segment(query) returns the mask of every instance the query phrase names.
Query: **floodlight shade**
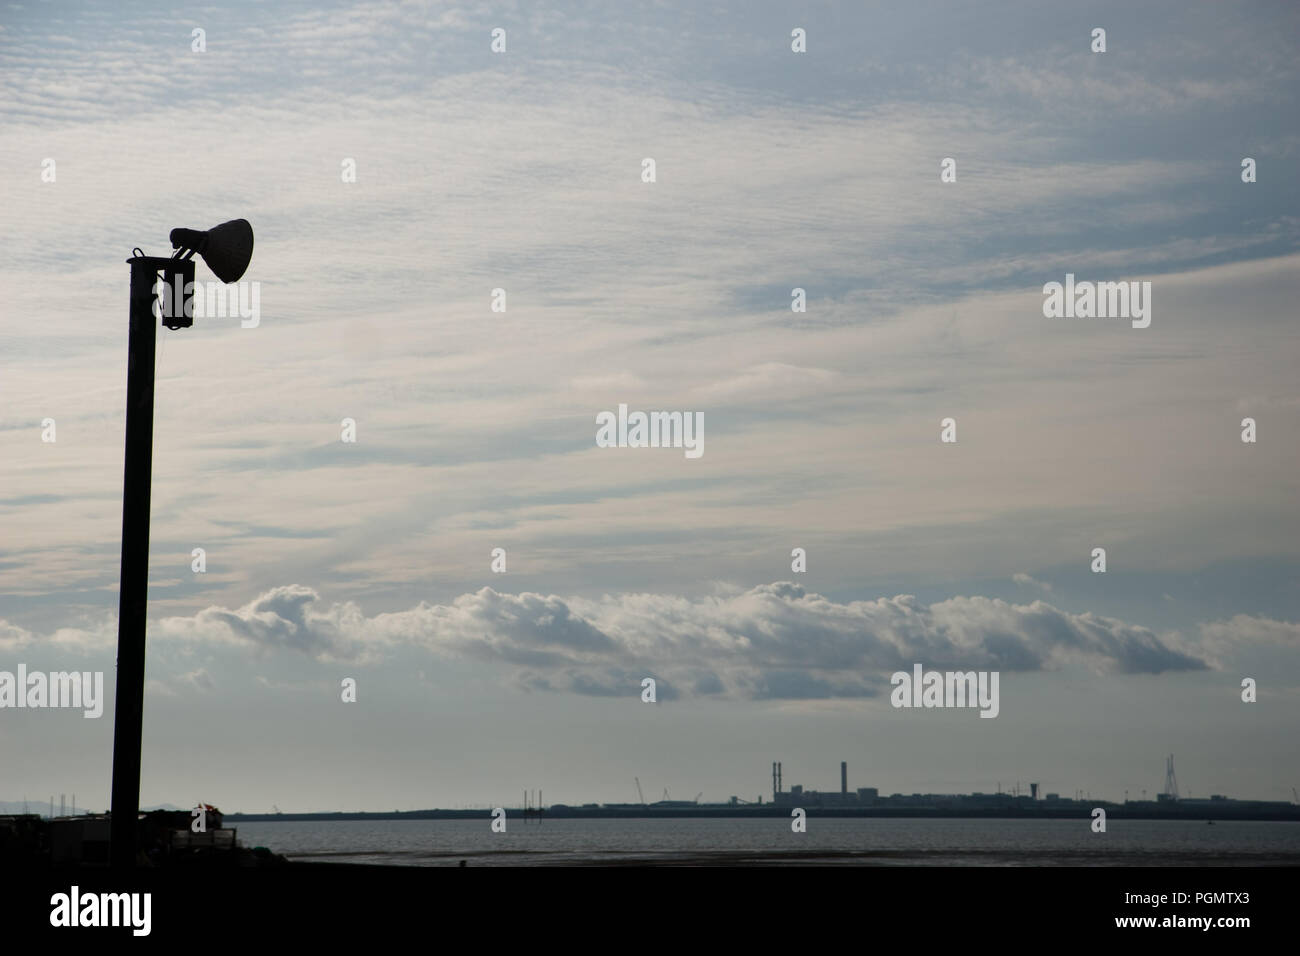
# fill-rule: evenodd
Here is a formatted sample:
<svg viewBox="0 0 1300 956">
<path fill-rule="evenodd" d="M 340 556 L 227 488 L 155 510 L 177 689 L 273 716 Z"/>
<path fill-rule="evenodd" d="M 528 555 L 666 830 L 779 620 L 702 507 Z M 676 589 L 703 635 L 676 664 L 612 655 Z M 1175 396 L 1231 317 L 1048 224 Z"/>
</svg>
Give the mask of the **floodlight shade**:
<svg viewBox="0 0 1300 956">
<path fill-rule="evenodd" d="M 207 231 L 177 228 L 172 230 L 170 237 L 173 247 L 189 249 L 199 254 L 217 278 L 224 283 L 236 282 L 244 273 L 251 259 L 254 242 L 253 231 L 247 220 L 237 219 L 223 223 Z"/>
</svg>

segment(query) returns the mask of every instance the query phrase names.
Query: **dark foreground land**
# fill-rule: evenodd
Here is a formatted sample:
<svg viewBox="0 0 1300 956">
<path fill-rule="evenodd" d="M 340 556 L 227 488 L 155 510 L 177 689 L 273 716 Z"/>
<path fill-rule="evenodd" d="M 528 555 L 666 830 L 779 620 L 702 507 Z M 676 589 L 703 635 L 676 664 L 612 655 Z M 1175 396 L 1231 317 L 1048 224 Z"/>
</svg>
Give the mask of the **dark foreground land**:
<svg viewBox="0 0 1300 956">
<path fill-rule="evenodd" d="M 153 811 L 139 816 L 135 865 L 141 868 L 179 869 L 250 868 L 285 865 L 288 861 L 264 847 L 244 847 L 236 837 L 236 829 L 225 827 L 222 815 L 214 809 L 204 813 L 201 827 L 196 827 L 195 817 L 184 811 Z M 33 814 L 0 816 L 0 866 L 4 871 L 105 868 L 109 864 L 111 819 L 109 813 L 45 819 Z"/>
<path fill-rule="evenodd" d="M 325 864 L 246 869 L 161 869 L 59 868 L 27 872 L 0 867 L 0 896 L 8 940 L 52 934 L 51 942 L 135 943 L 128 926 L 72 929 L 50 926 L 54 894 L 148 894 L 151 938 L 187 946 L 291 942 L 297 947 L 320 940 L 335 949 L 346 939 L 384 947 L 392 940 L 417 938 L 429 945 L 527 946 L 562 939 L 578 953 L 603 952 L 645 932 L 703 947 L 789 946 L 836 926 L 860 946 L 905 937 L 911 950 L 926 951 L 953 939 L 1028 946 L 1065 935 L 1073 942 L 1133 934 L 1130 946 L 1179 947 L 1199 939 L 1216 950 L 1277 939 L 1293 927 L 1294 869 L 1001 868 L 806 868 L 783 876 L 763 868 L 734 867 L 722 879 L 713 867 L 561 869 L 540 875 L 531 869 L 382 867 Z"/>
</svg>

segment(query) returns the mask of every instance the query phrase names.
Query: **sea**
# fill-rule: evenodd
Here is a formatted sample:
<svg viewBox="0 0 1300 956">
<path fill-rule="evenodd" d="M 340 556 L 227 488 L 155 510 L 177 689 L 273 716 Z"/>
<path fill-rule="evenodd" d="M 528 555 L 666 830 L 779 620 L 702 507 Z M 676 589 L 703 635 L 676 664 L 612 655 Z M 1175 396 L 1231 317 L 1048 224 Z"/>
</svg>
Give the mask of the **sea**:
<svg viewBox="0 0 1300 956">
<path fill-rule="evenodd" d="M 264 846 L 295 861 L 414 866 L 730 865 L 749 866 L 812 865 L 894 866 L 1300 866 L 1300 822 L 1109 820 L 1104 834 L 1091 831 L 1091 820 L 808 818 L 806 832 L 792 833 L 790 821 L 782 818 L 587 819 L 507 820 L 505 833 L 494 833 L 486 810 L 483 820 L 418 820 L 238 822 L 238 840 L 247 847 Z"/>
</svg>

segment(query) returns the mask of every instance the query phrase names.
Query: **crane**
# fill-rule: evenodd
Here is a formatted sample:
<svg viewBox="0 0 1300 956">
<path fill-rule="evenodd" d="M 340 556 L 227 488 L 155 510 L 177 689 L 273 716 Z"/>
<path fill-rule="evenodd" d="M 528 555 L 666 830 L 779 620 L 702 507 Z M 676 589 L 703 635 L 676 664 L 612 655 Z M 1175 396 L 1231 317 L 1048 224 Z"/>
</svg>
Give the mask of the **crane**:
<svg viewBox="0 0 1300 956">
<path fill-rule="evenodd" d="M 701 797 L 702 797 L 703 793 L 704 792 L 698 792 L 694 800 L 695 803 L 698 804 Z"/>
<path fill-rule="evenodd" d="M 645 806 L 645 802 L 638 776 L 633 778 L 635 782 L 638 792 L 639 799 L 641 804 Z"/>
</svg>

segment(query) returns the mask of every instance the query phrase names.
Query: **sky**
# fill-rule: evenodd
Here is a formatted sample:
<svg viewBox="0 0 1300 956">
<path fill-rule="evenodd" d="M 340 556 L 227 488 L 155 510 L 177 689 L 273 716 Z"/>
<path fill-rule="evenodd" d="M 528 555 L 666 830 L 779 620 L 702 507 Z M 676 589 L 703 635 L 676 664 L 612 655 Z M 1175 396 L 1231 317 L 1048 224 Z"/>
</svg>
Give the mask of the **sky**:
<svg viewBox="0 0 1300 956">
<path fill-rule="evenodd" d="M 244 289 L 257 283 L 258 321 L 214 315 L 158 336 L 142 802 L 291 811 L 514 805 L 532 788 L 554 804 L 648 799 L 771 799 L 771 762 L 782 761 L 785 784 L 835 790 L 844 759 L 851 786 L 907 793 L 1027 789 L 1119 799 L 1159 792 L 1172 753 L 1183 795 L 1285 800 L 1300 783 L 1300 343 L 1295 304 L 1300 298 L 1300 8 L 1284 3 L 438 4 L 413 2 L 176 4 L 28 2 L 0 5 L 0 670 L 104 671 L 108 702 L 100 720 L 69 710 L 0 709 L 0 801 L 77 793 L 79 807 L 108 807 L 120 549 L 129 269 L 132 248 L 167 256 L 169 230 L 248 218 L 257 238 Z M 917 665 L 1000 673 L 1000 713 L 891 707 L 891 674 Z M 596 415 L 620 407 L 702 414 L 705 449 L 597 447 Z M 1081 281 L 1150 283 L 1150 320 L 1046 317 L 1044 285 Z"/>
</svg>

